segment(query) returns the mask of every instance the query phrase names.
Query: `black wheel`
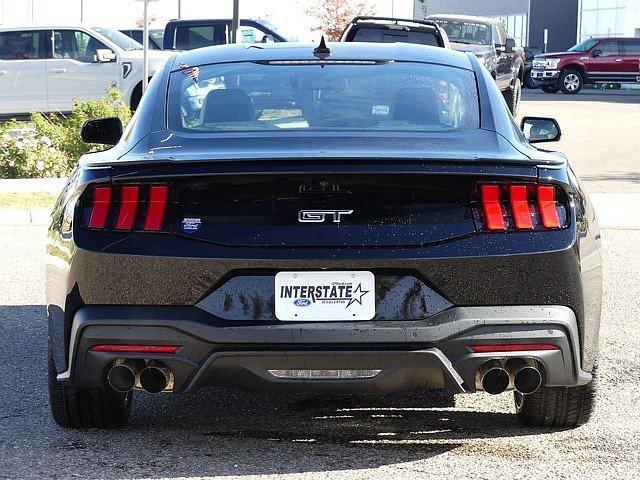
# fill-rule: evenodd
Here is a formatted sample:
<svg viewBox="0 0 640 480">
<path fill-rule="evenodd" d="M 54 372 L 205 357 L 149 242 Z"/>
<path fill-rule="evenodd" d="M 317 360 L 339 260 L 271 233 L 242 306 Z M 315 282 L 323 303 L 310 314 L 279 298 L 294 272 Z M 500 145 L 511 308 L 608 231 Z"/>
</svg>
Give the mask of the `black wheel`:
<svg viewBox="0 0 640 480">
<path fill-rule="evenodd" d="M 556 93 L 559 91 L 559 87 L 556 85 L 544 85 L 543 84 L 542 89 L 545 93 Z"/>
<path fill-rule="evenodd" d="M 514 397 L 517 415 L 520 421 L 525 425 L 539 427 L 574 428 L 587 423 L 594 412 L 596 401 L 597 379 L 597 372 L 594 368 L 592 380 L 589 384 L 577 387 L 542 387 L 532 394 L 525 395 L 515 392 Z"/>
<path fill-rule="evenodd" d="M 576 70 L 565 70 L 560 73 L 559 84 L 561 89 L 563 93 L 568 94 L 577 94 L 582 89 L 584 81 L 580 72 Z"/>
<path fill-rule="evenodd" d="M 516 78 L 513 86 L 509 87 L 506 91 L 502 92 L 510 112 L 515 117 L 517 113 L 520 101 L 521 93 L 521 86 L 520 79 Z"/>
<path fill-rule="evenodd" d="M 107 429 L 119 427 L 126 424 L 131 408 L 132 392 L 124 393 L 119 393 L 107 387 L 101 388 L 76 388 L 62 385 L 56 381 L 56 371 L 50 352 L 49 356 L 48 377 L 50 404 L 54 420 L 62 427 L 79 429 L 84 428 L 96 428 Z"/>
</svg>

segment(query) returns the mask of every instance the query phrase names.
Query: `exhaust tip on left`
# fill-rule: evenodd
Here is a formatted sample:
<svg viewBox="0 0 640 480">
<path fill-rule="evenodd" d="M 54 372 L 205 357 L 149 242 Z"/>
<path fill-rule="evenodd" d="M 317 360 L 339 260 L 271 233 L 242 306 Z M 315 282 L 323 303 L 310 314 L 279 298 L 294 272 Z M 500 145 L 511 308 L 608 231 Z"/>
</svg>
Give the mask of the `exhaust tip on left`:
<svg viewBox="0 0 640 480">
<path fill-rule="evenodd" d="M 113 366 L 108 372 L 107 379 L 110 386 L 116 391 L 124 393 L 128 392 L 134 388 L 136 381 L 137 370 L 135 366 L 127 363 L 120 363 Z"/>
<path fill-rule="evenodd" d="M 479 384 L 482 389 L 486 392 L 493 395 L 499 394 L 503 392 L 508 388 L 510 380 L 509 374 L 505 369 L 501 367 L 499 363 L 494 361 L 491 361 L 486 363 L 478 370 Z"/>
</svg>

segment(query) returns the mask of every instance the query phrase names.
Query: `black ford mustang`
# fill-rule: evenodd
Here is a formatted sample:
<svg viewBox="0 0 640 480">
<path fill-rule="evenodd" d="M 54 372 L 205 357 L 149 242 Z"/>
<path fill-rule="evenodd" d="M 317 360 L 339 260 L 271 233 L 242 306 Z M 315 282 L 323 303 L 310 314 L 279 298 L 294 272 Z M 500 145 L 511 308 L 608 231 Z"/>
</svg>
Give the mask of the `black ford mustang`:
<svg viewBox="0 0 640 480">
<path fill-rule="evenodd" d="M 561 132 L 551 119 L 525 118 L 520 132 L 491 76 L 472 55 L 436 48 L 404 44 L 339 44 L 317 47 L 292 44 L 212 47 L 178 54 L 155 77 L 125 133 L 117 119 L 90 121 L 82 131 L 85 141 L 116 146 L 84 157 L 55 206 L 49 236 L 47 275 L 50 397 L 54 420 L 66 427 L 113 427 L 126 423 L 134 388 L 154 392 L 187 392 L 210 384 L 260 390 L 371 393 L 445 387 L 456 393 L 514 391 L 517 414 L 526 425 L 577 426 L 587 421 L 593 409 L 601 293 L 599 231 L 592 207 L 563 155 L 534 148 L 529 142 L 557 140 Z"/>
</svg>

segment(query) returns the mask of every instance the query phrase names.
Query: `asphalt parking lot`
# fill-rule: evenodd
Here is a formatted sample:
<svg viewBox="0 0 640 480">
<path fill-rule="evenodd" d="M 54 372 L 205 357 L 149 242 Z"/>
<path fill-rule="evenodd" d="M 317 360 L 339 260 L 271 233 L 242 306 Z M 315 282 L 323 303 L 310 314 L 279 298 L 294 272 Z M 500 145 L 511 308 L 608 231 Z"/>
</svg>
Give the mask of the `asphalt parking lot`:
<svg viewBox="0 0 640 480">
<path fill-rule="evenodd" d="M 2 386 L 0 420 L 0 478 L 195 478 L 221 476 L 231 478 L 560 478 L 638 478 L 640 470 L 640 310 L 639 254 L 640 226 L 623 215 L 616 216 L 613 210 L 636 211 L 640 187 L 640 134 L 640 94 L 604 96 L 590 92 L 573 97 L 526 92 L 521 114 L 556 116 L 566 133 L 558 148 L 566 152 L 590 189 L 612 205 L 602 209 L 605 281 L 600 353 L 600 395 L 596 415 L 586 427 L 565 431 L 525 429 L 516 424 L 510 393 L 494 397 L 484 394 L 453 397 L 438 393 L 397 394 L 382 398 L 263 395 L 214 388 L 180 396 L 137 394 L 129 427 L 115 431 L 71 431 L 58 428 L 50 417 L 46 385 L 44 279 L 45 228 L 0 226 L 0 279 L 0 346 L 4 362 L 0 375 Z"/>
</svg>

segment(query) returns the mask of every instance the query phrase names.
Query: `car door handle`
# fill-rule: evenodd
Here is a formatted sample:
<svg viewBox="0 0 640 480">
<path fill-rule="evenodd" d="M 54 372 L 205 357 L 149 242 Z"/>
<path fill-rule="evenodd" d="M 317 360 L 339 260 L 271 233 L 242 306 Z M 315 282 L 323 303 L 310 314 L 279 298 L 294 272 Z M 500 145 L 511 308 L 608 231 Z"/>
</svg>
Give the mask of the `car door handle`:
<svg viewBox="0 0 640 480">
<path fill-rule="evenodd" d="M 65 68 L 52 68 L 50 71 L 53 73 L 67 73 L 68 70 Z"/>
<path fill-rule="evenodd" d="M 0 76 L 3 76 L 8 75 L 9 71 L 8 73 L 8 70 L 0 70 Z"/>
<path fill-rule="evenodd" d="M 620 58 L 617 58 L 613 61 L 617 62 L 621 62 L 624 60 Z"/>
</svg>

